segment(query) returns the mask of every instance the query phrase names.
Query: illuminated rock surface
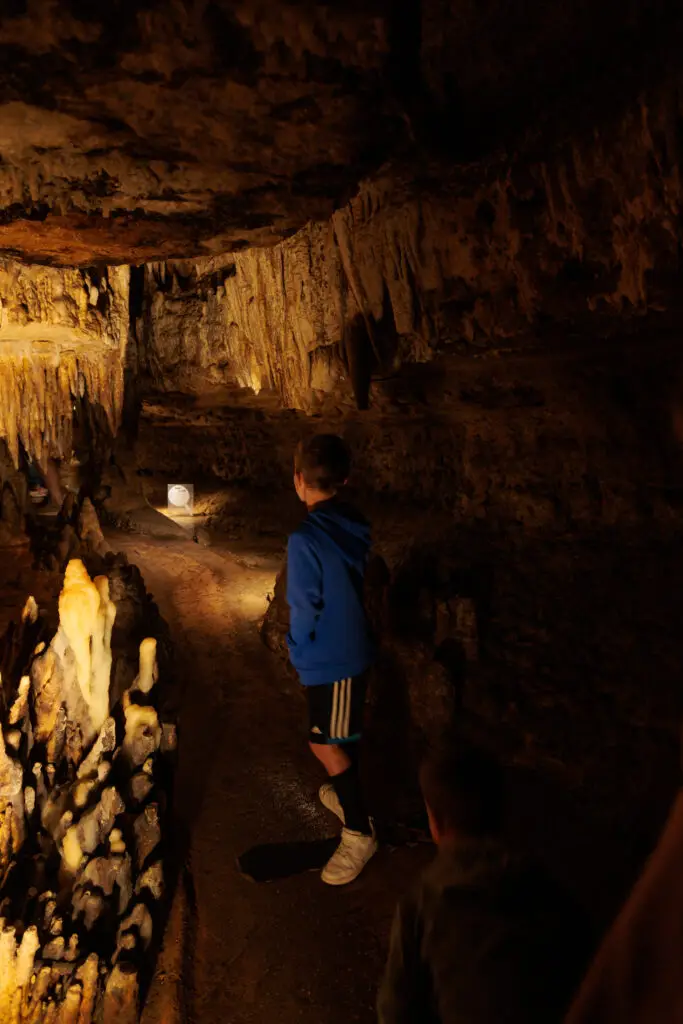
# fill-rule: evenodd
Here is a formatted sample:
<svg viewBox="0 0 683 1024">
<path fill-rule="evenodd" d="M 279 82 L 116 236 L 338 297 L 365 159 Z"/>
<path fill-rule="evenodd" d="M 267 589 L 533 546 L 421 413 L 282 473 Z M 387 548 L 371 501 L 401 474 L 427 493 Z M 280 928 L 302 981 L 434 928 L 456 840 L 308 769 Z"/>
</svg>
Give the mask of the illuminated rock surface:
<svg viewBox="0 0 683 1024">
<path fill-rule="evenodd" d="M 154 931 L 164 925 L 165 872 L 161 857 L 161 786 L 165 771 L 158 714 L 146 692 L 144 709 L 136 706 L 137 689 L 125 690 L 126 724 L 118 725 L 110 715 L 109 688 L 111 667 L 128 654 L 119 637 L 113 657 L 111 645 L 116 606 L 108 592 L 122 600 L 121 581 L 134 588 L 136 578 L 124 561 L 109 558 L 107 575 L 91 581 L 81 561 L 69 563 L 59 606 L 60 629 L 50 644 L 37 644 L 0 735 L 17 738 L 11 747 L 4 741 L 0 753 L 0 904 L 2 908 L 0 1008 L 3 1020 L 62 1020 L 88 1024 L 92 1019 L 137 1021 L 139 980 L 149 969 L 145 959 Z M 19 649 L 44 632 L 43 614 L 29 600 L 23 620 Z M 130 795 L 131 756 L 142 747 L 149 787 L 134 798 Z M 157 678 L 156 660 L 147 653 L 142 669 L 145 679 Z M 3 691 L 10 697 L 17 666 L 12 663 Z M 92 649 L 92 658 L 85 658 L 85 647 Z"/>
</svg>

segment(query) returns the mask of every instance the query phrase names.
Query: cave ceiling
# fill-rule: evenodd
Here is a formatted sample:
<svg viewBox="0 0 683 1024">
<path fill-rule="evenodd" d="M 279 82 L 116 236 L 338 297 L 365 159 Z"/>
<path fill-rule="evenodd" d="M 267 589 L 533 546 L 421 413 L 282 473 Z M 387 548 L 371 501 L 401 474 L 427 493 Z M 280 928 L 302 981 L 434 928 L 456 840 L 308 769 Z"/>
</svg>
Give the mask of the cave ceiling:
<svg viewBox="0 0 683 1024">
<path fill-rule="evenodd" d="M 218 254 L 281 241 L 312 220 L 325 219 L 349 198 L 362 180 L 394 157 L 430 149 L 456 159 L 468 159 L 527 125 L 552 98 L 585 95 L 598 73 L 617 82 L 627 76 L 632 91 L 645 59 L 657 63 L 659 41 L 673 38 L 666 21 L 673 6 L 665 0 L 590 3 L 572 0 L 560 8 L 533 0 L 511 5 L 498 0 L 373 0 L 321 3 L 262 0 L 113 0 L 103 5 L 84 0 L 8 0 L 0 9 L 0 253 L 29 261 L 68 265 L 128 263 Z"/>
</svg>

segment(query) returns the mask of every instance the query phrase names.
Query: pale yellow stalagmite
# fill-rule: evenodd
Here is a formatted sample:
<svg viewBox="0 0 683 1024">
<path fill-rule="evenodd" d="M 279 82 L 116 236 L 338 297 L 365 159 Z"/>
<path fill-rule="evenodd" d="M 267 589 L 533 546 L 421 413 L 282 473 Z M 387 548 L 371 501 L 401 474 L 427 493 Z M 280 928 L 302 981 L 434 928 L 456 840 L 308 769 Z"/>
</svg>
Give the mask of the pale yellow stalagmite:
<svg viewBox="0 0 683 1024">
<path fill-rule="evenodd" d="M 10 1014 L 14 987 L 16 948 L 15 929 L 5 927 L 5 920 L 0 918 L 0 1020 L 7 1020 Z"/>
<path fill-rule="evenodd" d="M 141 642 L 139 650 L 139 673 L 133 685 L 132 689 L 137 689 L 144 693 L 149 693 L 157 680 L 158 672 L 156 656 L 157 646 L 157 641 L 153 638 L 146 638 Z"/>
<path fill-rule="evenodd" d="M 103 1024 L 136 1024 L 138 1017 L 138 998 L 139 994 L 137 972 L 131 963 L 123 963 L 115 965 L 109 976 L 106 986 L 103 1009 Z"/>
<path fill-rule="evenodd" d="M 78 1024 L 90 1024 L 95 1007 L 98 989 L 99 967 L 99 959 L 97 954 L 92 953 L 78 970 L 77 975 L 83 986 L 82 996 L 78 1019 Z"/>
<path fill-rule="evenodd" d="M 52 645 L 62 667 L 61 684 L 61 698 L 66 704 L 69 720 L 78 722 L 84 743 L 88 745 L 102 727 L 109 713 L 109 695 L 112 661 L 111 640 L 116 611 L 115 603 L 110 599 L 108 578 L 102 575 L 92 582 L 81 560 L 72 558 L 66 569 L 63 589 L 59 599 L 60 631 Z M 77 691 L 71 686 L 67 662 L 70 657 L 67 648 L 72 652 L 76 667 Z"/>
<path fill-rule="evenodd" d="M 28 622 L 32 624 L 37 621 L 38 613 L 38 606 L 33 596 L 29 596 L 22 611 L 21 619 L 22 623 Z"/>
<path fill-rule="evenodd" d="M 7 753 L 3 735 L 0 728 L 0 813 L 2 817 L 0 824 L 0 876 L 5 872 L 13 855 L 17 852 L 23 842 L 25 831 L 23 787 L 23 769 L 21 763 Z"/>
<path fill-rule="evenodd" d="M 11 1003 L 10 1015 L 7 1024 L 21 1024 L 21 1013 L 22 993 L 20 989 L 16 988 L 13 995 Z"/>
<path fill-rule="evenodd" d="M 82 993 L 80 985 L 71 985 L 67 991 L 62 1003 L 57 1019 L 57 1024 L 78 1024 Z"/>
<path fill-rule="evenodd" d="M 152 754 L 159 748 L 161 737 L 161 728 L 156 710 L 152 707 L 130 704 L 125 707 L 125 736 L 122 748 L 124 754 L 133 765 L 139 766 Z"/>
<path fill-rule="evenodd" d="M 39 948 L 39 939 L 36 927 L 32 926 L 24 932 L 17 956 L 16 973 L 15 983 L 17 987 L 26 988 L 31 978 L 33 971 L 35 956 Z"/>
<path fill-rule="evenodd" d="M 90 707 L 91 697 L 90 689 L 91 681 L 91 639 L 96 630 L 100 605 L 100 595 L 97 588 L 91 580 L 81 559 L 72 559 L 67 566 L 62 591 L 59 597 L 59 613 L 60 625 L 75 656 L 78 683 L 86 702 Z"/>
<path fill-rule="evenodd" d="M 72 875 L 76 874 L 83 860 L 83 852 L 79 841 L 78 828 L 73 824 L 67 831 L 63 839 L 62 846 L 62 863 L 67 872 Z"/>
<path fill-rule="evenodd" d="M 116 606 L 109 596 L 109 579 L 105 576 L 99 576 L 93 581 L 99 595 L 99 607 L 91 646 L 92 654 L 90 697 L 89 703 L 93 726 L 99 732 L 109 713 L 109 693 L 112 663 L 111 640 L 116 611 Z"/>
<path fill-rule="evenodd" d="M 38 971 L 33 985 L 28 996 L 24 1001 L 25 1007 L 25 1019 L 31 1024 L 37 1019 L 42 1009 L 41 1005 L 43 1000 L 47 995 L 51 976 L 51 968 L 47 966 L 43 966 Z"/>
<path fill-rule="evenodd" d="M 27 676 L 22 676 L 19 685 L 16 697 L 9 714 L 9 725 L 16 725 L 28 716 L 28 697 L 30 685 L 30 678 Z"/>
<path fill-rule="evenodd" d="M 107 577 L 90 578 L 82 561 L 72 560 L 67 567 L 59 603 L 60 625 L 49 646 L 28 644 L 34 651 L 29 674 L 12 676 L 20 679 L 7 703 L 0 729 L 0 897 L 4 877 L 16 878 L 15 865 L 34 853 L 33 837 L 60 856 L 59 899 L 51 889 L 28 901 L 29 913 L 22 924 L 7 928 L 0 919 L 0 1024 L 93 1024 L 93 1020 L 132 1024 L 140 1019 L 137 971 L 119 962 L 126 949 L 148 951 L 157 922 L 155 905 L 164 892 L 163 861 L 151 862 L 161 841 L 160 804 L 146 804 L 156 780 L 154 770 L 163 732 L 156 709 L 130 702 L 136 696 L 129 688 L 120 699 L 126 727 L 122 728 L 117 714 L 109 716 L 109 690 L 113 664 L 111 643 L 116 611 Z M 139 669 L 133 685 L 141 702 L 157 681 L 156 641 L 149 637 L 140 646 Z M 92 950 L 94 926 L 110 928 L 116 956 L 102 957 Z M 24 622 L 37 622 L 39 611 L 29 601 Z M 135 797 L 133 781 L 143 778 L 149 785 Z M 124 832 L 134 813 L 133 836 L 126 842 Z"/>
</svg>

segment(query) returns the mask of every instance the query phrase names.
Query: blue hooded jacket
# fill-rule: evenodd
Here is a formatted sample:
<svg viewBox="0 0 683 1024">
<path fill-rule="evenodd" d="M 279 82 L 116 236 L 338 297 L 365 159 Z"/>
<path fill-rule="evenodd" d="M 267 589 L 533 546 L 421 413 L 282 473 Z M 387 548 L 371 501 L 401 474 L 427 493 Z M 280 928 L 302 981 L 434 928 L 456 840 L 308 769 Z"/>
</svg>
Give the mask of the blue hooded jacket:
<svg viewBox="0 0 683 1024">
<path fill-rule="evenodd" d="M 289 539 L 287 569 L 287 599 L 290 609 L 290 630 L 287 638 L 291 660 L 303 684 L 309 686 L 328 684 L 362 673 L 372 663 L 374 651 L 363 603 L 363 581 L 370 544 L 370 526 L 353 508 L 332 499 L 314 507 Z"/>
</svg>

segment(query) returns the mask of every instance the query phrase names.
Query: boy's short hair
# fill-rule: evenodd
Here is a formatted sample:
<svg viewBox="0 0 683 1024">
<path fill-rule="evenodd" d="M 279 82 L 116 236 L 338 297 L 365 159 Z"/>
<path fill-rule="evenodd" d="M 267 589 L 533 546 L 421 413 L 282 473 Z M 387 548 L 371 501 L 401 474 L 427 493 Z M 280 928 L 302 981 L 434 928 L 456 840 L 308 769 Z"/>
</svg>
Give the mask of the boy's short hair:
<svg viewBox="0 0 683 1024">
<path fill-rule="evenodd" d="M 346 444 L 339 436 L 332 434 L 319 434 L 300 442 L 295 452 L 295 471 L 302 474 L 305 484 L 322 492 L 332 492 L 343 486 L 349 476 L 351 465 L 350 453 Z"/>
<path fill-rule="evenodd" d="M 501 832 L 504 806 L 503 774 L 500 764 L 485 751 L 474 747 L 452 747 L 442 749 L 429 755 L 422 764 L 420 771 L 420 781 L 424 798 L 441 832 L 453 831 L 463 836 L 477 837 L 494 836 Z"/>
</svg>

